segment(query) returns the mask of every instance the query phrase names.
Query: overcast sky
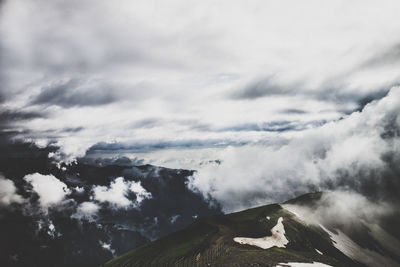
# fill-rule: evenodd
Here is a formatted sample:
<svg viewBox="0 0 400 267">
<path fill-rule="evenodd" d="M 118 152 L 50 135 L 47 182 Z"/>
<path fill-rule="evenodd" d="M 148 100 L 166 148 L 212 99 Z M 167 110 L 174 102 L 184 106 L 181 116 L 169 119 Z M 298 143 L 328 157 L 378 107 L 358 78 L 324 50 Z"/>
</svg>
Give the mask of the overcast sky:
<svg viewBox="0 0 400 267">
<path fill-rule="evenodd" d="M 285 181 L 307 177 L 307 184 L 322 186 L 340 169 L 347 169 L 354 160 L 359 168 L 366 165 L 384 169 L 387 162 L 379 158 L 389 152 L 398 155 L 398 133 L 392 134 L 390 143 L 385 137 L 390 127 L 399 129 L 400 40 L 399 1 L 342 0 L 263 1 L 114 1 L 8 0 L 0 2 L 0 129 L 3 133 L 12 133 L 15 138 L 31 141 L 42 147 L 53 144 L 60 147 L 59 153 L 51 154 L 56 160 L 70 161 L 88 154 L 98 156 L 115 156 L 124 155 L 158 165 L 179 168 L 202 169 L 208 161 L 221 160 L 221 166 L 205 167 L 194 179 L 192 185 L 206 194 L 211 192 L 218 200 L 224 202 L 228 193 L 246 191 L 240 181 L 230 188 L 224 187 L 226 177 L 248 178 L 253 184 L 249 191 L 252 198 L 263 200 L 273 191 L 255 193 L 253 186 L 260 181 L 264 187 L 276 176 Z M 238 202 L 250 201 L 248 195 L 239 195 Z M 345 154 L 348 161 L 341 160 Z"/>
</svg>

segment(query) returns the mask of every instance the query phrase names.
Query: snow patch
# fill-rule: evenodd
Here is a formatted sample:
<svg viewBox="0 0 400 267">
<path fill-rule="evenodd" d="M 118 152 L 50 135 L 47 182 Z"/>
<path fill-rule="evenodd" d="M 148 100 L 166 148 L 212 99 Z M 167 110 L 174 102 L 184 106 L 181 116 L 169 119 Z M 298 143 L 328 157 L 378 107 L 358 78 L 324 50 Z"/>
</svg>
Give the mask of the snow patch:
<svg viewBox="0 0 400 267">
<path fill-rule="evenodd" d="M 171 216 L 170 219 L 169 218 L 171 224 L 174 224 L 180 216 L 181 215 L 173 215 L 175 216 Z"/>
<path fill-rule="evenodd" d="M 55 226 L 52 221 L 50 221 L 48 227 L 47 234 L 53 238 L 53 239 L 59 237 L 63 236 L 62 235 L 61 233 L 56 230 Z"/>
<path fill-rule="evenodd" d="M 284 218 L 280 217 L 277 223 L 271 230 L 272 235 L 264 237 L 258 238 L 236 237 L 235 236 L 234 241 L 240 244 L 246 244 L 259 247 L 263 249 L 268 249 L 275 246 L 278 247 L 286 247 L 289 241 L 286 239 L 285 235 L 285 231 L 283 223 L 282 224 L 283 219 Z"/>
<path fill-rule="evenodd" d="M 314 250 L 318 253 L 318 254 L 323 255 L 323 253 L 317 249 Z"/>
</svg>

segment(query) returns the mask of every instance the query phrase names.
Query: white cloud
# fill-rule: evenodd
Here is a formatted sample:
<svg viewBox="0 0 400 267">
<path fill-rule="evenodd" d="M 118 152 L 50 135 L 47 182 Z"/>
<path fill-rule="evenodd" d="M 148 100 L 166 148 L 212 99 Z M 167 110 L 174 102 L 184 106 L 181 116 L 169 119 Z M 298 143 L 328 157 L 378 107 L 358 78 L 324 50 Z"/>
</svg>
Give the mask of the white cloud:
<svg viewBox="0 0 400 267">
<path fill-rule="evenodd" d="M 76 192 L 80 194 L 83 194 L 85 190 L 84 187 L 81 187 L 77 186 L 74 188 L 75 192 Z"/>
<path fill-rule="evenodd" d="M 297 216 L 308 223 L 317 225 L 321 223 L 325 226 L 340 225 L 346 226 L 353 225 L 362 222 L 370 224 L 376 224 L 383 216 L 394 212 L 393 207 L 383 202 L 372 202 L 362 195 L 351 191 L 338 191 L 325 192 L 313 207 L 291 204 L 284 204 L 283 207 L 294 213 Z"/>
<path fill-rule="evenodd" d="M 93 196 L 94 200 L 101 202 L 106 202 L 111 204 L 117 207 L 124 208 L 131 206 L 137 207 L 143 200 L 147 198 L 151 198 L 151 194 L 144 189 L 139 182 L 129 181 L 125 181 L 123 177 L 119 177 L 111 182 L 109 187 L 105 186 L 93 186 Z M 127 197 L 129 193 L 134 193 L 136 196 L 136 201 L 131 200 Z"/>
<path fill-rule="evenodd" d="M 98 211 L 99 211 L 100 207 L 98 204 L 91 202 L 84 202 L 78 205 L 76 213 L 73 214 L 72 217 L 78 219 L 83 219 L 91 221 L 93 221 L 96 219 Z"/>
<path fill-rule="evenodd" d="M 58 179 L 52 175 L 43 175 L 39 173 L 36 173 L 27 175 L 23 178 L 26 182 L 30 183 L 34 192 L 38 194 L 39 198 L 40 205 L 44 208 L 48 208 L 48 207 L 62 203 L 63 201 L 70 192 L 66 184 L 62 182 Z"/>
<path fill-rule="evenodd" d="M 10 180 L 5 178 L 4 176 L 0 175 L 0 206 L 8 206 L 13 203 L 23 203 L 23 198 L 19 195 L 17 194 L 17 190 L 15 186 L 13 181 Z"/>
<path fill-rule="evenodd" d="M 140 181 L 138 182 L 131 182 L 130 185 L 129 189 L 134 193 L 135 193 L 136 197 L 136 202 L 139 204 L 145 199 L 151 198 L 151 193 L 147 192 L 141 185 Z"/>
</svg>

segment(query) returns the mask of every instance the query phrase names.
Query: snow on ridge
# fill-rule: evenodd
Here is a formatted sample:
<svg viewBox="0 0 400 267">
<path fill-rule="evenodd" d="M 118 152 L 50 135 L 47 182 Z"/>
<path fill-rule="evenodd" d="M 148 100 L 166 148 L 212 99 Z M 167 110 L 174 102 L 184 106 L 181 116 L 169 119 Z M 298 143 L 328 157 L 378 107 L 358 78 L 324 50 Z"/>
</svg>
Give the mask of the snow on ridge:
<svg viewBox="0 0 400 267">
<path fill-rule="evenodd" d="M 283 223 L 282 224 L 283 218 L 281 217 L 280 216 L 277 223 L 271 230 L 272 235 L 259 238 L 236 237 L 232 240 L 240 244 L 246 244 L 259 247 L 263 249 L 268 249 L 275 246 L 278 247 L 286 247 L 286 245 L 290 242 L 286 239 L 285 235 L 285 231 Z"/>
<path fill-rule="evenodd" d="M 329 234 L 334 246 L 344 254 L 350 258 L 371 267 L 376 266 L 399 266 L 399 264 L 393 261 L 390 257 L 386 257 L 375 251 L 361 247 L 344 233 L 337 228 L 338 235 L 330 231 L 319 222 L 317 218 L 311 216 L 312 211 L 297 205 L 285 204 L 281 206 L 293 214 L 299 219 L 309 224 L 319 225 L 321 228 Z M 398 244 L 396 239 L 388 234 L 383 235 L 383 230 L 376 227 L 370 227 L 371 234 L 376 241 L 385 247 L 389 247 Z M 391 249 L 396 253 L 396 249 Z"/>
<path fill-rule="evenodd" d="M 333 240 L 334 246 L 344 254 L 350 258 L 354 260 L 358 261 L 368 266 L 400 266 L 390 258 L 382 255 L 372 250 L 360 247 L 359 245 L 352 240 L 345 234 L 339 230 L 335 230 L 339 233 L 337 234 L 333 233 L 320 224 L 320 227 L 330 235 L 331 240 Z"/>
</svg>

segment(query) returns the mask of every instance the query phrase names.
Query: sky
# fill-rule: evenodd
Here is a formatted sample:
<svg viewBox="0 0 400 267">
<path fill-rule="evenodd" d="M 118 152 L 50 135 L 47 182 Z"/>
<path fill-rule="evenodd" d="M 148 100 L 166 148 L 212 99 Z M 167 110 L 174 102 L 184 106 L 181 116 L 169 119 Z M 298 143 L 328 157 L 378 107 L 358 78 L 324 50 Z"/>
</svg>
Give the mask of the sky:
<svg viewBox="0 0 400 267">
<path fill-rule="evenodd" d="M 39 147 L 56 146 L 58 150 L 49 154 L 54 161 L 70 163 L 80 157 L 128 157 L 139 162 L 168 167 L 197 170 L 188 187 L 220 202 L 227 212 L 269 201 L 280 200 L 311 190 L 342 188 L 373 195 L 370 188 L 380 184 L 378 197 L 394 198 L 389 188 L 398 188 L 396 164 L 400 162 L 399 136 L 400 120 L 400 24 L 398 20 L 399 1 L 338 0 L 270 1 L 126 1 L 46 1 L 2 0 L 0 6 L 0 128 L 2 136 L 34 143 Z M 98 195 L 106 193 L 108 189 L 98 188 Z"/>
</svg>

